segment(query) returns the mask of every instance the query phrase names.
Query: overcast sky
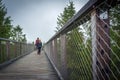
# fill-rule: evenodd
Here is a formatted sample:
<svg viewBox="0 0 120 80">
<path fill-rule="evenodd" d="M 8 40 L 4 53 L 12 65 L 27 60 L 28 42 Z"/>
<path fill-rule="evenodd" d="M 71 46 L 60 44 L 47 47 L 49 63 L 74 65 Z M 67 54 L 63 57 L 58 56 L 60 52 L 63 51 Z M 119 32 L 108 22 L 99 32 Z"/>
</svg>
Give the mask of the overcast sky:
<svg viewBox="0 0 120 80">
<path fill-rule="evenodd" d="M 23 31 L 26 35 L 28 42 L 34 42 L 37 37 L 41 37 L 39 38 L 44 42 L 48 41 L 55 33 L 56 28 L 55 28 L 57 25 L 57 18 L 59 14 L 63 12 L 64 8 L 69 2 L 69 0 L 3 0 L 3 2 L 4 2 L 7 9 L 8 14 L 6 15 L 11 16 L 12 21 L 13 19 L 12 23 L 14 26 L 19 25 L 23 28 Z M 73 0 L 73 3 L 74 1 L 76 11 L 77 11 L 89 0 Z"/>
</svg>

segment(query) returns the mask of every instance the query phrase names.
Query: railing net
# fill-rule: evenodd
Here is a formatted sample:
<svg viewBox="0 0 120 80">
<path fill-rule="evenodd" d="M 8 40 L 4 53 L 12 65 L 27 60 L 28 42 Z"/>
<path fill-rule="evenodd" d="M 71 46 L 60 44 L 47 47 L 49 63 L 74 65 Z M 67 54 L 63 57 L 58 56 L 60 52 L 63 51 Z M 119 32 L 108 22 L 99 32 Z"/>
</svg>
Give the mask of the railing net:
<svg viewBox="0 0 120 80">
<path fill-rule="evenodd" d="M 99 14 L 96 14 L 94 15 L 99 22 L 100 23 L 95 23 L 96 26 L 92 26 L 94 22 L 95 21 L 91 21 L 91 15 L 93 11 L 94 10 L 89 11 L 88 14 L 84 15 L 83 17 L 76 21 L 73 21 L 73 24 L 69 25 L 69 26 L 71 29 L 70 30 L 60 34 L 60 35 L 49 41 L 45 46 L 45 51 L 50 59 L 53 63 L 57 70 L 60 74 L 65 80 L 91 80 L 95 79 L 100 80 L 119 80 L 120 78 L 120 33 L 120 4 L 118 4 L 113 7 L 110 3 L 108 5 L 108 2 L 104 1 L 99 5 L 95 7 L 95 10 L 99 12 Z M 95 54 L 93 54 L 93 49 L 95 50 Z M 103 27 L 101 27 L 102 24 L 106 25 Z M 108 18 L 108 22 L 104 19 Z M 95 59 L 94 61 L 93 57 L 94 55 Z M 105 9 L 106 7 L 107 9 L 107 10 Z M 96 42 L 91 42 L 94 41 Z M 95 66 L 95 71 L 94 69 Z M 95 41 L 94 39 L 95 37 Z M 95 74 L 95 78 L 94 76 Z"/>
<path fill-rule="evenodd" d="M 2 38 L 0 38 L 0 66 L 1 68 L 2 64 L 9 61 L 19 57 L 25 54 L 27 54 L 33 51 L 34 49 L 34 44 L 31 44 L 19 42 L 14 41 Z"/>
</svg>

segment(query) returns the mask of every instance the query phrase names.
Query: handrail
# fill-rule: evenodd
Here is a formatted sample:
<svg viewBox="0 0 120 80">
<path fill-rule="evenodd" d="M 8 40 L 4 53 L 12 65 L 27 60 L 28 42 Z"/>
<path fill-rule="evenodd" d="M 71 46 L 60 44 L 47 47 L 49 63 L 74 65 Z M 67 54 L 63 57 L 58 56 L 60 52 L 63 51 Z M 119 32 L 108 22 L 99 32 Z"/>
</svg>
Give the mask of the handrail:
<svg viewBox="0 0 120 80">
<path fill-rule="evenodd" d="M 66 32 L 71 30 L 72 29 L 74 28 L 69 25 L 73 25 L 75 22 L 80 21 L 78 20 L 82 18 L 83 19 L 85 18 L 82 16 L 86 15 L 94 9 L 99 5 L 104 2 L 105 0 L 90 0 L 77 12 L 77 14 L 73 16 L 70 20 L 68 20 L 65 24 L 60 30 L 61 31 L 58 31 L 52 38 L 51 37 L 49 41 L 48 39 L 48 42 L 59 36 L 61 35 L 59 34 L 64 34 Z M 114 5 L 120 2 L 117 0 L 115 0 L 114 1 L 114 3 L 109 3 L 112 1 L 114 0 L 111 0 L 106 0 L 107 1 L 109 2 L 107 3 L 112 5 L 110 6 L 116 6 Z M 88 19 L 90 19 L 89 16 Z M 87 20 L 83 21 L 86 22 L 86 21 Z M 75 25 L 74 29 L 76 27 Z M 80 23 L 79 25 L 81 25 Z M 81 19 L 81 21 L 82 21 L 82 20 Z"/>
<path fill-rule="evenodd" d="M 0 68 L 2 68 L 7 65 L 18 59 L 23 56 L 27 54 L 28 54 L 34 50 L 34 44 L 26 43 L 22 42 L 18 42 L 13 40 L 2 38 L 0 38 Z"/>
</svg>

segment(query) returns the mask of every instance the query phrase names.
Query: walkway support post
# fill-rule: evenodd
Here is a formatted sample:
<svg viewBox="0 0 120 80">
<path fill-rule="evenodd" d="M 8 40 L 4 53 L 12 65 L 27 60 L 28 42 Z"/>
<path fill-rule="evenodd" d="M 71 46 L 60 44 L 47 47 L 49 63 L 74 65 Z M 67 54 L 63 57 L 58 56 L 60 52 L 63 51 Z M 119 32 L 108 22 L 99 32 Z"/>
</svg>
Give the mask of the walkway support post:
<svg viewBox="0 0 120 80">
<path fill-rule="evenodd" d="M 57 56 L 57 39 L 56 37 L 53 41 L 53 55 L 55 66 L 57 66 L 57 61 L 58 63 Z"/>
<path fill-rule="evenodd" d="M 10 41 L 7 41 L 6 44 L 6 56 L 8 57 L 6 57 L 8 61 L 10 58 Z"/>
<path fill-rule="evenodd" d="M 91 14 L 91 21 L 92 25 L 91 26 L 92 42 L 92 58 L 93 64 L 92 62 L 93 74 L 93 80 L 99 80 L 97 79 L 105 80 L 109 80 L 110 76 L 109 78 L 110 73 L 109 66 L 110 62 L 109 58 L 110 60 L 110 41 L 109 34 L 110 30 L 109 23 L 110 25 L 109 19 L 108 15 L 109 16 L 108 12 L 109 13 L 107 8 L 106 8 L 101 11 L 97 9 L 97 11 L 95 8 Z"/>
<path fill-rule="evenodd" d="M 64 34 L 62 35 L 60 35 L 61 49 L 61 62 L 62 66 L 61 67 L 62 75 L 64 79 L 65 80 L 67 80 L 68 76 L 67 75 L 67 66 L 66 53 L 66 35 Z"/>
</svg>

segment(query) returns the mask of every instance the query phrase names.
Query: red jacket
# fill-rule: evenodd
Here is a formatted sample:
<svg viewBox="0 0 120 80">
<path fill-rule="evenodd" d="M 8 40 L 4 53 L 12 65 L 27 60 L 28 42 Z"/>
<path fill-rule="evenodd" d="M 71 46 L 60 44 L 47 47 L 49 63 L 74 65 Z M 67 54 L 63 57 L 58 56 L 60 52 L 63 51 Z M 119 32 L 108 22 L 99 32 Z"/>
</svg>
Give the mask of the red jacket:
<svg viewBox="0 0 120 80">
<path fill-rule="evenodd" d="M 41 41 L 37 39 L 35 43 L 35 45 L 39 44 L 40 42 Z"/>
</svg>

